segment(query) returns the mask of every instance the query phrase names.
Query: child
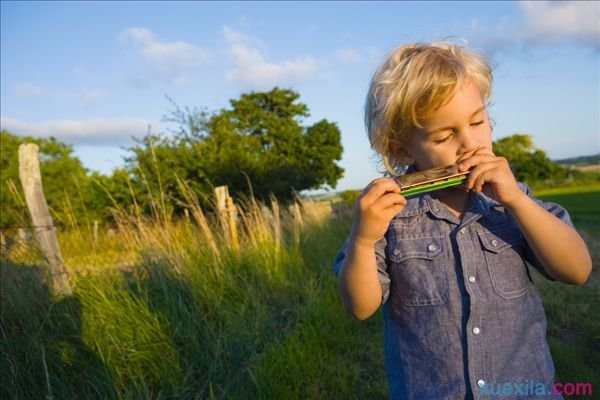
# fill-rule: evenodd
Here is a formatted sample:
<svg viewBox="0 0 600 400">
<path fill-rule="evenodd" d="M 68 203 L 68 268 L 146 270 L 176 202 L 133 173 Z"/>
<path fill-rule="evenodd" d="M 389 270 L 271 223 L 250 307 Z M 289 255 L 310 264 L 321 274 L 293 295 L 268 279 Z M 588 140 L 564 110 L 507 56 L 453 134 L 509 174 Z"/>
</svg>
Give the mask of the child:
<svg viewBox="0 0 600 400">
<path fill-rule="evenodd" d="M 352 231 L 334 262 L 344 306 L 356 319 L 367 319 L 382 303 L 385 327 L 385 365 L 392 399 L 477 399 L 500 393 L 506 398 L 559 398 L 550 396 L 555 370 L 546 339 L 546 321 L 541 299 L 532 281 L 526 260 L 548 279 L 579 285 L 585 284 L 591 270 L 591 259 L 585 244 L 572 225 L 569 215 L 561 206 L 535 199 L 526 185 L 516 181 L 506 159 L 493 155 L 490 119 L 487 110 L 491 94 L 492 72 L 488 62 L 481 56 L 463 47 L 444 42 L 408 44 L 394 50 L 373 76 L 366 100 L 365 121 L 372 147 L 381 155 L 387 171 L 394 176 L 405 166 L 414 171 L 457 163 L 461 170 L 470 170 L 468 181 L 461 187 L 447 188 L 405 200 L 393 178 L 376 178 L 362 192 L 355 205 Z M 510 384 L 512 392 L 501 391 L 504 384 Z"/>
</svg>

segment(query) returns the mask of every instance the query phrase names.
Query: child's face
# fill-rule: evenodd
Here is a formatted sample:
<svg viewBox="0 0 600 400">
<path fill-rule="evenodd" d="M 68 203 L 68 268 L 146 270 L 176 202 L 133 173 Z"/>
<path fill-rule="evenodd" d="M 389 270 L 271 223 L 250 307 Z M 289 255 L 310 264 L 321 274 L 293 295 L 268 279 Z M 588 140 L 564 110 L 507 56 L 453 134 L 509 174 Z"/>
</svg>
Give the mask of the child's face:
<svg viewBox="0 0 600 400">
<path fill-rule="evenodd" d="M 420 129 L 414 132 L 408 143 L 407 149 L 414 161 L 417 169 L 420 170 L 453 164 L 461 154 L 479 146 L 487 148 L 491 151 L 492 145 L 492 131 L 488 117 L 482 98 L 476 85 L 468 81 L 463 87 L 458 89 L 451 101 L 434 112 L 431 118 L 424 123 L 424 129 Z"/>
</svg>

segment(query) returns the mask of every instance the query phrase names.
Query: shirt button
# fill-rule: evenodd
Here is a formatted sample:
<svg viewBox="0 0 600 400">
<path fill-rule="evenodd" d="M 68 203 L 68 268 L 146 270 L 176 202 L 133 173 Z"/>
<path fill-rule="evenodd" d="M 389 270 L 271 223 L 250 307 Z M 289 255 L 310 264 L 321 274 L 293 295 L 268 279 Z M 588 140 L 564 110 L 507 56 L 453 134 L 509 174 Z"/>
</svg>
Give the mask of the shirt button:
<svg viewBox="0 0 600 400">
<path fill-rule="evenodd" d="M 498 241 L 495 239 L 494 238 L 491 242 L 492 246 L 496 247 L 498 245 Z"/>
<path fill-rule="evenodd" d="M 462 235 L 466 234 L 465 233 L 465 228 L 461 228 L 460 230 L 459 228 L 459 233 Z"/>
<path fill-rule="evenodd" d="M 477 382 L 477 384 L 479 387 L 483 387 L 485 385 L 485 381 L 483 379 L 479 379 Z"/>
<path fill-rule="evenodd" d="M 474 327 L 473 329 L 473 333 L 476 335 L 480 333 L 480 328 L 478 327 Z"/>
<path fill-rule="evenodd" d="M 435 243 L 430 243 L 432 244 L 429 244 L 427 248 L 429 252 L 437 251 L 438 247 Z"/>
<path fill-rule="evenodd" d="M 470 281 L 468 282 L 474 283 L 476 280 L 477 279 L 473 276 L 469 276 L 468 280 Z"/>
</svg>

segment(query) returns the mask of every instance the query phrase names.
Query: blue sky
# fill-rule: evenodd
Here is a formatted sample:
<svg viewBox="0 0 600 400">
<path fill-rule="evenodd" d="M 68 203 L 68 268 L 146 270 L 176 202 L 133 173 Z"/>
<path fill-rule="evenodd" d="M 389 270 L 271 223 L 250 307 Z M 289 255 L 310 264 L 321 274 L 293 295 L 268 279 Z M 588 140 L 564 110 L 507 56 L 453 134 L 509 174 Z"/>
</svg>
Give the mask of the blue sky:
<svg viewBox="0 0 600 400">
<path fill-rule="evenodd" d="M 600 2 L 404 2 L 258 3 L 64 2 L 1 2 L 1 67 L 0 92 L 2 127 L 20 135 L 54 136 L 72 145 L 86 167 L 106 173 L 123 164 L 124 148 L 132 144 L 130 136 L 142 137 L 147 131 L 168 132 L 171 127 L 161 119 L 173 109 L 166 95 L 182 106 L 196 107 L 214 111 L 229 105 L 229 100 L 251 90 L 267 90 L 276 85 L 297 90 L 312 113 L 304 122 L 310 124 L 323 118 L 336 122 L 342 131 L 344 177 L 335 189 L 361 188 L 380 174 L 365 133 L 362 110 L 369 79 L 387 52 L 401 44 L 453 37 L 489 57 L 495 70 L 492 116 L 496 122 L 494 139 L 516 133 L 531 133 L 536 144 L 554 158 L 600 153 Z"/>
</svg>

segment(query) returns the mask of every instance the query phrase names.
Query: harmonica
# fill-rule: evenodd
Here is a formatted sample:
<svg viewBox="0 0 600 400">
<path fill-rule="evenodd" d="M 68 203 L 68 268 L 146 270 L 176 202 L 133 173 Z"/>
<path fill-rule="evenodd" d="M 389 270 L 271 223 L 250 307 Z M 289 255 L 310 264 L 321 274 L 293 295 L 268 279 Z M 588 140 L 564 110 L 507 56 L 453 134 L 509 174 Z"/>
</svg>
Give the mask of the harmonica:
<svg viewBox="0 0 600 400">
<path fill-rule="evenodd" d="M 443 167 L 439 167 L 407 174 L 396 177 L 394 179 L 401 189 L 401 194 L 406 197 L 412 196 L 441 189 L 456 186 L 466 181 L 470 170 L 460 172 L 457 165 L 450 165 Z"/>
</svg>

